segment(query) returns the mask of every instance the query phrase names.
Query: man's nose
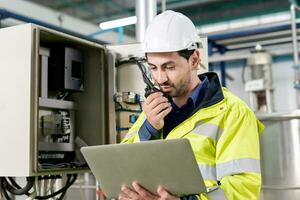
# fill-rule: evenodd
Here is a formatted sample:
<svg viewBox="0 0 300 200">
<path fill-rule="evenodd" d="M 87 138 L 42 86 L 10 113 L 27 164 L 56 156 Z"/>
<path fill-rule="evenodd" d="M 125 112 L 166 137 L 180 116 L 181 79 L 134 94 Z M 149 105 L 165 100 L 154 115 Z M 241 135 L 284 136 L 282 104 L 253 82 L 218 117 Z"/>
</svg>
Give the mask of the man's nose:
<svg viewBox="0 0 300 200">
<path fill-rule="evenodd" d="M 158 84 L 162 84 L 166 82 L 167 82 L 168 78 L 167 79 L 167 75 L 164 71 L 160 70 L 158 72 L 157 82 Z"/>
</svg>

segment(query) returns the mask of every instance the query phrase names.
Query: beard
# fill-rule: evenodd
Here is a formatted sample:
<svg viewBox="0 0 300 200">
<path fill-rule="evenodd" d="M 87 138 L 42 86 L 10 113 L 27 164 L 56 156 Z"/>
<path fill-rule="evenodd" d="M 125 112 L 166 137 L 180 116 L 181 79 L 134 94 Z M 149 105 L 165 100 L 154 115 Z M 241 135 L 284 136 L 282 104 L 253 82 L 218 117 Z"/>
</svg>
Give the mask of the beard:
<svg viewBox="0 0 300 200">
<path fill-rule="evenodd" d="M 174 97 L 179 97 L 188 92 L 188 88 L 190 81 L 190 79 L 185 79 L 187 80 L 182 80 L 177 84 L 171 81 L 168 81 L 162 84 L 159 84 L 160 90 L 164 93 L 169 94 L 167 95 L 173 98 Z M 171 91 L 164 91 L 164 87 L 170 87 L 171 89 Z"/>
</svg>

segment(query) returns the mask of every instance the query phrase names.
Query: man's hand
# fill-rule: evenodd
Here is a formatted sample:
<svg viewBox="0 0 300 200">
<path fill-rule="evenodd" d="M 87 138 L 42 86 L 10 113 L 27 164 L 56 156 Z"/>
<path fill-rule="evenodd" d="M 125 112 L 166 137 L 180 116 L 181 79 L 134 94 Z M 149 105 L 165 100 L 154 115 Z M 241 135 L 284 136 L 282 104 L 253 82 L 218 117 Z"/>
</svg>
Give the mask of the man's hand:
<svg viewBox="0 0 300 200">
<path fill-rule="evenodd" d="M 172 195 L 165 189 L 161 186 L 158 187 L 157 191 L 158 195 L 152 193 L 145 189 L 136 182 L 134 182 L 133 181 L 132 186 L 134 189 L 132 189 L 127 186 L 122 186 L 121 191 L 122 189 L 122 193 L 119 196 L 119 200 L 178 200 L 181 198 Z"/>
<path fill-rule="evenodd" d="M 164 117 L 170 112 L 172 108 L 170 103 L 166 97 L 165 98 L 161 92 L 155 92 L 147 97 L 143 104 L 143 110 L 145 113 L 148 121 L 155 129 L 160 130 L 164 125 Z"/>
</svg>

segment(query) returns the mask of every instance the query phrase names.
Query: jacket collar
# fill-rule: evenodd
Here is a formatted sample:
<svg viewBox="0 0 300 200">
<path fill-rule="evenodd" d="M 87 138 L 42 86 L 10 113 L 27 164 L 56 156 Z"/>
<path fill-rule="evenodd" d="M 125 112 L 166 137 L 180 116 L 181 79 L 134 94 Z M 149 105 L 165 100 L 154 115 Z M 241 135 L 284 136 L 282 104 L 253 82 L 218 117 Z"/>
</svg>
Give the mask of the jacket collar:
<svg viewBox="0 0 300 200">
<path fill-rule="evenodd" d="M 209 72 L 199 75 L 200 80 L 204 80 L 206 77 L 208 80 L 208 82 L 207 87 L 205 91 L 204 96 L 202 100 L 196 110 L 200 110 L 199 109 L 208 107 L 217 103 L 223 100 L 224 98 L 224 97 L 220 83 L 219 79 L 216 73 L 212 72 Z"/>
<path fill-rule="evenodd" d="M 217 74 L 213 72 L 208 72 L 203 74 L 199 75 L 200 80 L 204 80 L 205 76 L 208 80 L 208 84 L 206 89 L 204 92 L 204 96 L 198 107 L 192 112 L 186 120 L 176 127 L 170 132 L 166 138 L 167 139 L 182 137 L 191 131 L 194 127 L 196 123 L 204 119 L 216 116 L 225 111 L 226 109 L 226 105 L 223 100 L 224 100 L 224 97 L 221 85 L 220 84 Z M 202 114 L 191 118 L 196 112 L 202 112 Z"/>
</svg>

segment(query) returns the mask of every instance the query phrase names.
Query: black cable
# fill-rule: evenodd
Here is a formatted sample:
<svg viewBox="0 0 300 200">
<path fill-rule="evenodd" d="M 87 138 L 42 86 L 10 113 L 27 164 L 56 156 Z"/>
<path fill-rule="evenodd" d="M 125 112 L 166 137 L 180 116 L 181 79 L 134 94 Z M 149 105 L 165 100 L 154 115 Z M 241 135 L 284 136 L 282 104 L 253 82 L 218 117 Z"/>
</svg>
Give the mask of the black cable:
<svg viewBox="0 0 300 200">
<path fill-rule="evenodd" d="M 29 192 L 29 190 L 33 187 L 34 183 L 34 177 L 29 177 L 25 178 L 27 179 L 27 183 L 22 189 L 19 185 L 19 188 L 16 188 L 11 185 L 4 176 L 2 179 L 4 188 L 11 193 L 15 195 L 23 195 Z M 17 184 L 16 182 L 13 183 Z"/>
<path fill-rule="evenodd" d="M 66 195 L 63 193 L 66 193 L 67 189 L 75 182 L 77 178 L 77 174 L 73 174 L 73 175 L 68 174 L 68 176 L 67 174 L 68 178 L 65 186 L 59 190 L 49 195 L 43 196 L 36 196 L 35 199 L 48 199 L 53 197 L 61 193 L 63 194 L 61 195 Z M 73 177 L 73 180 L 70 179 Z"/>
<path fill-rule="evenodd" d="M 66 192 L 64 191 L 68 189 L 66 187 L 70 182 L 71 177 L 70 175 L 66 175 L 68 176 L 66 183 L 66 185 L 59 190 L 49 195 L 43 196 L 36 196 L 35 199 L 46 199 L 51 198 L 61 193 L 62 193 Z"/>
<path fill-rule="evenodd" d="M 16 182 L 14 179 L 15 178 L 9 177 L 8 178 L 14 187 L 18 189 L 22 189 L 21 188 Z M 29 196 L 31 194 L 29 192 L 25 193 L 25 194 Z"/>
<path fill-rule="evenodd" d="M 61 195 L 58 199 L 59 200 L 63 200 L 64 197 L 67 192 L 67 189 L 63 191 Z"/>
<path fill-rule="evenodd" d="M 123 107 L 119 101 L 118 103 L 115 99 L 116 107 L 118 107 L 116 106 L 120 107 L 115 109 L 123 109 Z"/>
<path fill-rule="evenodd" d="M 7 200 L 11 200 L 11 199 L 8 194 L 5 188 L 4 183 L 4 179 L 6 178 L 2 177 L 1 176 L 0 181 L 2 192 L 3 194 L 6 199 Z"/>
<path fill-rule="evenodd" d="M 34 177 L 27 177 L 27 185 L 23 188 L 22 188 L 11 178 L 9 178 L 14 187 L 9 184 L 9 183 L 4 176 L 0 180 L 1 187 L 4 195 L 7 200 L 11 200 L 7 192 L 8 191 L 13 194 L 16 195 L 22 195 L 26 194 L 27 196 L 31 195 L 27 192 L 32 188 L 33 185 L 29 188 L 29 186 L 30 186 L 33 179 L 33 184 L 34 184 Z M 58 198 L 62 200 L 66 193 L 68 188 L 75 182 L 77 178 L 77 174 L 72 174 L 74 175 L 67 175 L 68 179 L 67 177 L 66 185 L 64 187 L 57 191 L 49 195 L 45 196 L 36 196 L 35 199 L 48 199 L 53 197 L 61 193 L 61 196 Z M 73 180 L 72 178 L 73 176 Z"/>
</svg>

